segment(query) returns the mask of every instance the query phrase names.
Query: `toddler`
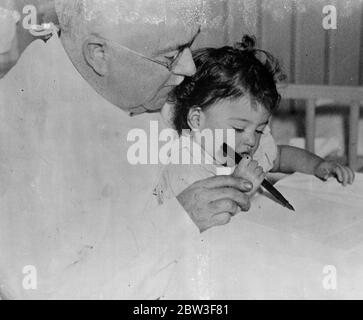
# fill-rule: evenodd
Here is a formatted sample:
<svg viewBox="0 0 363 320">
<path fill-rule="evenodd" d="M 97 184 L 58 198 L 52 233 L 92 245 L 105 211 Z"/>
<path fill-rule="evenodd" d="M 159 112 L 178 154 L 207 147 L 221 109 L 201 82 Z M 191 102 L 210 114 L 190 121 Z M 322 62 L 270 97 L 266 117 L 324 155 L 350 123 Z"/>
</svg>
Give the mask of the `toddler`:
<svg viewBox="0 0 363 320">
<path fill-rule="evenodd" d="M 203 48 L 192 53 L 198 71 L 193 77 L 187 78 L 173 91 L 174 109 L 173 124 L 179 135 L 172 150 L 183 154 L 183 160 L 186 153 L 191 159 L 190 164 L 170 164 L 165 169 L 157 189 L 159 202 L 163 202 L 163 198 L 177 195 L 194 182 L 218 174 L 230 174 L 248 179 L 254 185 L 249 194 L 253 195 L 259 187 L 268 172 L 278 172 L 285 173 L 300 172 L 314 175 L 326 181 L 331 175 L 344 185 L 353 183 L 355 173 L 349 168 L 331 161 L 327 161 L 305 150 L 285 145 L 276 145 L 270 132 L 269 123 L 272 114 L 279 104 L 280 96 L 276 87 L 276 82 L 283 77 L 278 63 L 268 52 L 255 48 L 255 39 L 245 35 L 242 40 L 233 47 L 227 46 L 220 48 Z M 243 155 L 242 161 L 237 165 L 222 154 L 222 145 L 228 135 L 227 129 L 234 131 L 233 147 L 237 153 Z M 205 131 L 214 134 L 223 128 L 223 139 L 209 143 Z M 197 162 L 193 161 L 199 153 L 203 155 Z"/>
</svg>

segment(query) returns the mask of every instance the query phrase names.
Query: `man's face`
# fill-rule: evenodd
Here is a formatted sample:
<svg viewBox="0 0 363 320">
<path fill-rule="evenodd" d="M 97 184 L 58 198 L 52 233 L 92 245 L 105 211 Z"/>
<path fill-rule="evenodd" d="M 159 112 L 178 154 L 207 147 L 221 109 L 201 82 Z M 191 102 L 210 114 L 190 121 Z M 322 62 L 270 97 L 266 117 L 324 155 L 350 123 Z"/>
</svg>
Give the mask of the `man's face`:
<svg viewBox="0 0 363 320">
<path fill-rule="evenodd" d="M 180 47 L 188 43 L 197 32 L 199 26 L 195 23 L 187 24 L 175 14 L 170 20 L 158 23 L 144 19 L 140 21 L 120 23 L 117 29 L 110 30 L 106 38 L 113 41 L 107 42 L 108 60 L 107 86 L 119 99 L 118 105 L 124 109 L 129 109 L 133 107 L 142 106 L 149 110 L 156 110 L 161 108 L 164 104 L 170 91 L 184 80 L 184 77 L 194 75 L 195 68 L 190 49 L 186 48 L 180 51 Z M 179 57 L 170 70 L 164 66 L 141 56 L 167 63 L 179 53 Z M 117 45 L 118 44 L 131 50 L 128 50 Z"/>
</svg>

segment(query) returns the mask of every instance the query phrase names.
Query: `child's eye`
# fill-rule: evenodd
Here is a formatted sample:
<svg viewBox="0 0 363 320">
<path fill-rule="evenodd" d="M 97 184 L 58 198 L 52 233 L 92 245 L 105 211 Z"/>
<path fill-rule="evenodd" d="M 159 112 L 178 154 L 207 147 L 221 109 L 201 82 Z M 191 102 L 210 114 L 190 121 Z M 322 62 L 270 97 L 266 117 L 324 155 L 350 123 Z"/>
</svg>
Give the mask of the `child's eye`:
<svg viewBox="0 0 363 320">
<path fill-rule="evenodd" d="M 258 134 L 263 134 L 263 131 L 261 130 L 256 130 L 255 132 Z"/>
<path fill-rule="evenodd" d="M 244 132 L 244 129 L 240 128 L 233 128 L 237 133 L 241 133 Z"/>
</svg>

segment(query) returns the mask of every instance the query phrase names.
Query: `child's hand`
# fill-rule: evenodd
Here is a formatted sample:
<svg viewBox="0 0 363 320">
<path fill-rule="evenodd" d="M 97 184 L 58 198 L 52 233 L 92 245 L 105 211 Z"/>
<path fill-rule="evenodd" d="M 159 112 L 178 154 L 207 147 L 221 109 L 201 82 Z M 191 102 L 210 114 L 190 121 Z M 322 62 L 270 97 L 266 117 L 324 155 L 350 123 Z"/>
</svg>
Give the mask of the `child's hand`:
<svg viewBox="0 0 363 320">
<path fill-rule="evenodd" d="M 334 177 L 341 183 L 345 186 L 348 184 L 352 184 L 354 180 L 354 172 L 349 167 L 343 166 L 335 162 L 329 161 L 322 161 L 315 169 L 314 175 L 325 181 L 330 177 L 332 176 Z"/>
<path fill-rule="evenodd" d="M 258 161 L 252 160 L 251 156 L 247 155 L 245 156 L 244 156 L 235 169 L 232 175 L 236 177 L 247 179 L 249 181 L 253 184 L 253 186 L 252 190 L 245 194 L 252 196 L 255 193 L 260 186 L 262 182 L 265 177 L 265 174 L 262 167 L 258 165 Z"/>
</svg>

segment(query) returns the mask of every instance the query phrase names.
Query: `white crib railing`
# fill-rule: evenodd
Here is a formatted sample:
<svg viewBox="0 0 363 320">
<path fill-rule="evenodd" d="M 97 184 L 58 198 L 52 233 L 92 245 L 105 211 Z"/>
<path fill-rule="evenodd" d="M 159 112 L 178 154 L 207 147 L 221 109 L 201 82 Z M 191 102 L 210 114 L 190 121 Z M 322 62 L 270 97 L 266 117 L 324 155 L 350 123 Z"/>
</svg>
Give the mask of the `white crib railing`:
<svg viewBox="0 0 363 320">
<path fill-rule="evenodd" d="M 314 153 L 315 126 L 316 108 L 328 105 L 326 104 L 342 107 L 348 107 L 350 110 L 349 120 L 348 145 L 348 150 L 347 154 L 348 164 L 352 169 L 357 170 L 360 165 L 358 159 L 357 151 L 358 151 L 358 129 L 359 124 L 360 108 L 363 104 L 363 87 L 330 86 L 320 85 L 300 85 L 291 84 L 287 85 L 280 85 L 279 90 L 283 99 L 304 100 L 305 102 L 306 149 Z M 323 101 L 323 100 L 329 103 L 316 103 L 319 101 Z"/>
</svg>

